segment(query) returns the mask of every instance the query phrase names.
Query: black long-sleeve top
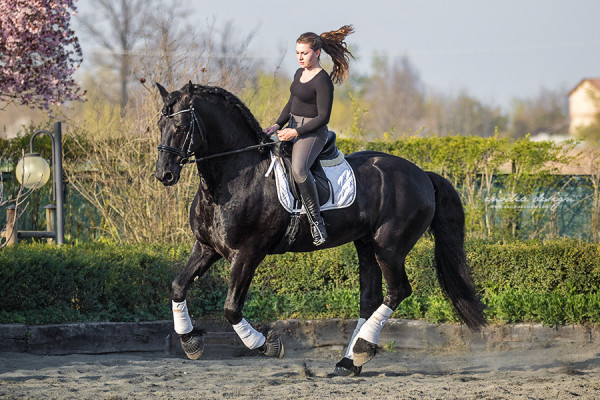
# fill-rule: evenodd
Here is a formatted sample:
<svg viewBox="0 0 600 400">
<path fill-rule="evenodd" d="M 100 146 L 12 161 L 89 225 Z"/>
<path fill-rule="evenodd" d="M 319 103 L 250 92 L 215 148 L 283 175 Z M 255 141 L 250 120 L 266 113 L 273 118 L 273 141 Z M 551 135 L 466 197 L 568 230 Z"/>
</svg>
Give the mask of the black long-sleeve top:
<svg viewBox="0 0 600 400">
<path fill-rule="evenodd" d="M 329 74 L 324 70 L 319 71 L 312 79 L 306 82 L 301 82 L 300 78 L 304 69 L 300 68 L 295 73 L 293 82 L 290 87 L 290 97 L 276 123 L 281 127 L 289 120 L 290 114 L 299 116 L 314 118 L 296 129 L 299 135 L 313 131 L 326 125 L 329 121 L 332 108 L 334 87 Z"/>
</svg>

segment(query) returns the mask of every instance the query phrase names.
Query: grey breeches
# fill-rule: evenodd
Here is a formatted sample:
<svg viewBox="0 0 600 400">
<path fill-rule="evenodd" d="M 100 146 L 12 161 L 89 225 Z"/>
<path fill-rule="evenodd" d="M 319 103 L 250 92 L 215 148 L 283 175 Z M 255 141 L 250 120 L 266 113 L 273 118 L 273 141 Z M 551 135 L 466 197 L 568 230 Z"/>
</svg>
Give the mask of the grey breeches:
<svg viewBox="0 0 600 400">
<path fill-rule="evenodd" d="M 310 168 L 323 148 L 327 140 L 328 130 L 326 126 L 315 131 L 309 132 L 297 137 L 294 141 L 292 152 L 292 175 L 295 181 L 299 183 L 306 181 Z M 289 128 L 295 128 L 301 126 L 311 118 L 300 117 L 292 115 L 290 119 Z"/>
</svg>

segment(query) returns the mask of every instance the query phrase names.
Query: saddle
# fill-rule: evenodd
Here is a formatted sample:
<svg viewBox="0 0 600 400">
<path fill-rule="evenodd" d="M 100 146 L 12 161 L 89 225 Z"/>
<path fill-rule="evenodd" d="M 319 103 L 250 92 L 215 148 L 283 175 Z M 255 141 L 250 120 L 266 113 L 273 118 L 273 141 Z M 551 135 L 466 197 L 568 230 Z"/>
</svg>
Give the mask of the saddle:
<svg viewBox="0 0 600 400">
<path fill-rule="evenodd" d="M 327 177 L 321 162 L 334 160 L 339 157 L 340 153 L 336 145 L 336 135 L 334 131 L 329 131 L 325 145 L 316 160 L 310 168 L 310 170 L 315 180 L 319 199 L 320 207 L 329 201 L 333 192 L 333 188 L 331 183 Z M 283 167 L 288 186 L 293 197 L 299 204 L 301 201 L 300 192 L 293 178 L 291 171 L 291 161 L 293 142 L 289 141 L 285 141 L 274 147 L 273 151 L 274 155 L 280 159 Z"/>
<path fill-rule="evenodd" d="M 346 208 L 353 204 L 356 194 L 356 181 L 353 170 L 335 144 L 336 133 L 329 131 L 325 146 L 310 170 L 315 179 L 321 210 Z M 291 173 L 291 166 L 292 142 L 280 142 L 271 149 L 271 165 L 264 177 L 268 177 L 272 172 L 276 183 L 278 199 L 284 209 L 290 213 L 290 220 L 286 231 L 279 241 L 271 250 L 273 254 L 279 254 L 287 252 L 292 246 L 300 229 L 300 220 L 302 205 L 300 194 Z"/>
</svg>

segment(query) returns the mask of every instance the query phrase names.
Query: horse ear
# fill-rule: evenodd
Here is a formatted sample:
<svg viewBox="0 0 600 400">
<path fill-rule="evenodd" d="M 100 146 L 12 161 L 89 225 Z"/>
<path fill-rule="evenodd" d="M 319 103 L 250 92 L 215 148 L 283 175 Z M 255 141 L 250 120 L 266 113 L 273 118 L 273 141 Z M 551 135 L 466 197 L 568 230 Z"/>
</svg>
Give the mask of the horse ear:
<svg viewBox="0 0 600 400">
<path fill-rule="evenodd" d="M 191 94 L 193 90 L 193 84 L 191 80 L 190 80 L 188 84 L 185 87 L 186 92 L 189 94 Z"/>
<path fill-rule="evenodd" d="M 163 100 L 163 102 L 166 102 L 168 95 L 169 97 L 169 92 L 161 85 L 157 82 L 155 82 L 155 84 L 159 90 L 161 96 Z"/>
</svg>

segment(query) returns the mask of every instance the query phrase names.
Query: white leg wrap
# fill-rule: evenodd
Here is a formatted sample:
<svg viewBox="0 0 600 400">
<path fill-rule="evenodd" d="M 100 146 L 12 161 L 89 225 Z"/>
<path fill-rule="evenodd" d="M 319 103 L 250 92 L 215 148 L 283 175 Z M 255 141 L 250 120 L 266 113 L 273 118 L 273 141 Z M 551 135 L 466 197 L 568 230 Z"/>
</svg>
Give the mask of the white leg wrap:
<svg viewBox="0 0 600 400">
<path fill-rule="evenodd" d="M 172 309 L 173 313 L 174 325 L 175 332 L 182 335 L 189 333 L 193 330 L 193 326 L 191 320 L 189 316 L 186 301 L 185 299 L 184 301 L 179 303 L 172 300 Z"/>
<path fill-rule="evenodd" d="M 352 350 L 357 339 L 357 336 L 361 328 L 367 320 L 363 318 L 359 318 L 355 329 L 350 340 L 350 342 L 345 354 L 344 357 L 353 360 L 353 350 Z"/>
<path fill-rule="evenodd" d="M 384 304 L 382 304 L 373 314 L 362 327 L 359 332 L 358 337 L 363 339 L 371 343 L 375 344 L 379 344 L 380 333 L 384 325 L 392 314 L 393 310 Z"/>
<path fill-rule="evenodd" d="M 266 339 L 264 335 L 256 330 L 243 318 L 238 324 L 232 325 L 233 328 L 240 338 L 245 345 L 250 349 L 255 349 L 261 346 L 265 343 Z"/>
</svg>

